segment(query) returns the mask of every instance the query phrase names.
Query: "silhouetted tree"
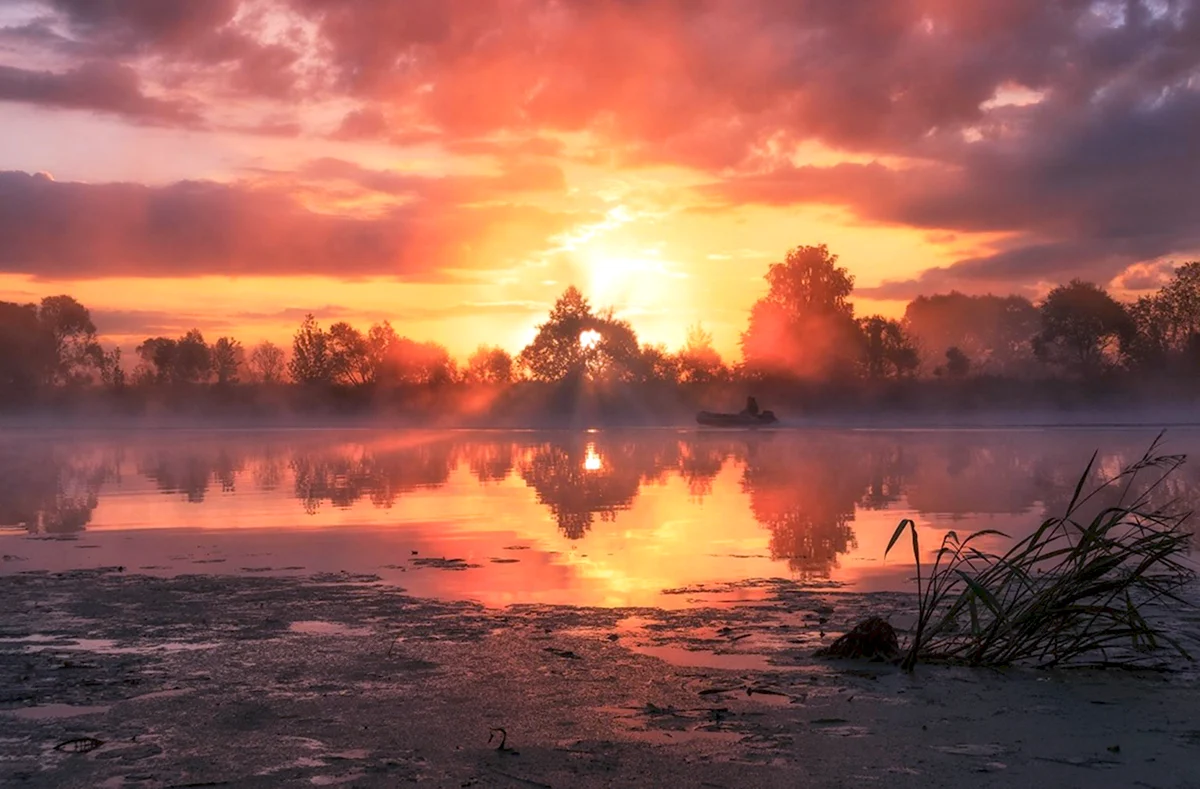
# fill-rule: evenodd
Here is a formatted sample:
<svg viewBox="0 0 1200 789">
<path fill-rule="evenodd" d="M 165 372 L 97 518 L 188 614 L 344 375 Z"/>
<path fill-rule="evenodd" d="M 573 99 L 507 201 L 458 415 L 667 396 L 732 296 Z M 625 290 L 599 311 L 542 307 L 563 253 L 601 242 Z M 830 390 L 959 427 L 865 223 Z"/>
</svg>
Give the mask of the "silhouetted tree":
<svg viewBox="0 0 1200 789">
<path fill-rule="evenodd" d="M 471 383 L 509 383 L 513 377 L 513 360 L 510 354 L 501 348 L 481 345 L 468 359 L 465 375 L 466 380 Z"/>
<path fill-rule="evenodd" d="M 175 380 L 184 383 L 195 383 L 207 381 L 212 371 L 212 357 L 211 350 L 198 329 L 192 329 L 177 341 L 175 349 L 174 368 Z"/>
<path fill-rule="evenodd" d="M 327 334 L 327 338 L 330 372 L 334 382 L 349 385 L 361 385 L 376 380 L 376 375 L 368 349 L 368 342 L 359 331 L 345 321 L 332 324 Z"/>
<path fill-rule="evenodd" d="M 248 361 L 248 366 L 256 381 L 267 384 L 273 384 L 282 381 L 286 369 L 285 362 L 285 354 L 282 348 L 268 341 L 263 341 L 254 347 L 250 354 Z"/>
<path fill-rule="evenodd" d="M 141 383 L 151 383 L 164 384 L 172 382 L 175 378 L 177 340 L 165 337 L 154 337 L 147 339 L 137 346 L 135 350 L 142 362 L 142 374 L 138 376 Z"/>
<path fill-rule="evenodd" d="M 793 377 L 825 377 L 849 372 L 857 361 L 858 333 L 849 299 L 855 278 L 837 264 L 837 258 L 825 245 L 797 247 L 789 251 L 784 262 L 772 264 L 766 276 L 769 292 L 752 307 L 748 328 L 741 340 L 746 369 L 753 374 L 782 375 Z"/>
<path fill-rule="evenodd" d="M 946 362 L 944 366 L 937 369 L 943 372 L 950 377 L 959 378 L 965 377 L 969 372 L 971 365 L 971 360 L 962 350 L 954 345 L 946 350 L 945 354 Z"/>
<path fill-rule="evenodd" d="M 30 396 L 53 373 L 56 363 L 53 338 L 40 320 L 36 306 L 32 304 L 19 304 L 0 301 L 0 396 L 11 398 Z"/>
<path fill-rule="evenodd" d="M 327 334 L 322 330 L 312 314 L 308 314 L 295 334 L 293 340 L 293 357 L 288 363 L 288 371 L 293 381 L 299 384 L 310 385 L 329 384 L 332 380 L 332 368 Z"/>
<path fill-rule="evenodd" d="M 1041 306 L 1042 329 L 1032 342 L 1038 359 L 1084 375 L 1094 374 L 1111 368 L 1119 362 L 1133 335 L 1133 323 L 1125 307 L 1095 284 L 1075 279 L 1069 284 L 1052 289 Z"/>
<path fill-rule="evenodd" d="M 907 306 L 903 323 L 906 330 L 922 352 L 925 362 L 939 363 L 948 348 L 955 347 L 972 359 L 975 367 L 987 372 L 1012 374 L 1027 366 L 1033 358 L 1030 341 L 1041 328 L 1041 317 L 1036 307 L 1026 298 L 1019 296 L 969 296 L 955 291 L 951 293 L 917 297 Z"/>
<path fill-rule="evenodd" d="M 64 295 L 43 298 L 39 310 L 39 320 L 52 339 L 54 360 L 49 384 L 86 383 L 99 374 L 103 359 L 103 352 L 96 338 L 96 328 L 91 319 L 89 310 L 72 297 Z"/>
<path fill-rule="evenodd" d="M 212 346 L 212 368 L 216 376 L 218 385 L 226 385 L 238 382 L 241 368 L 244 360 L 244 351 L 240 342 L 230 337 L 222 337 L 217 339 Z"/>
<path fill-rule="evenodd" d="M 636 334 L 628 322 L 615 317 L 611 310 L 597 315 L 579 291 L 572 286 L 558 299 L 547 321 L 539 325 L 536 337 L 519 355 L 518 360 L 535 381 L 589 380 L 627 381 L 638 380 L 642 373 L 640 350 Z"/>
<path fill-rule="evenodd" d="M 900 377 L 915 372 L 919 364 L 919 357 L 916 349 L 905 333 L 899 322 L 876 315 L 859 320 L 863 346 L 863 363 L 867 376 L 871 378 Z"/>
<path fill-rule="evenodd" d="M 1184 264 L 1176 269 L 1172 278 L 1157 294 L 1141 297 L 1127 308 L 1134 328 L 1127 348 L 1131 363 L 1143 369 L 1158 369 L 1171 367 L 1195 372 L 1200 358 L 1194 351 L 1200 346 L 1200 261 Z"/>
<path fill-rule="evenodd" d="M 556 302 L 547 321 L 539 325 L 535 338 L 519 355 L 519 363 L 528 369 L 531 377 L 536 380 L 551 381 L 585 377 L 589 366 L 588 360 L 595 347 L 595 341 L 590 337 L 584 343 L 584 333 L 594 331 L 597 321 L 589 303 L 573 285 L 568 288 Z"/>
</svg>

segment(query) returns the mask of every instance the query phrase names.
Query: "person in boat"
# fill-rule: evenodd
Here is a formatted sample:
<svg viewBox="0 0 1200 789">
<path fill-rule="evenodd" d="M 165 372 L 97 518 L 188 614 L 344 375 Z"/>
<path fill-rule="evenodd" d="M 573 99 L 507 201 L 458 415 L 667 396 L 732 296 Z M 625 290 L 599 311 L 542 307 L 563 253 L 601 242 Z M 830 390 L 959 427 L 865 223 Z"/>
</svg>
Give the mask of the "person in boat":
<svg viewBox="0 0 1200 789">
<path fill-rule="evenodd" d="M 745 407 L 742 412 L 743 414 L 755 417 L 759 416 L 760 410 L 757 401 L 753 396 L 749 396 Z"/>
</svg>

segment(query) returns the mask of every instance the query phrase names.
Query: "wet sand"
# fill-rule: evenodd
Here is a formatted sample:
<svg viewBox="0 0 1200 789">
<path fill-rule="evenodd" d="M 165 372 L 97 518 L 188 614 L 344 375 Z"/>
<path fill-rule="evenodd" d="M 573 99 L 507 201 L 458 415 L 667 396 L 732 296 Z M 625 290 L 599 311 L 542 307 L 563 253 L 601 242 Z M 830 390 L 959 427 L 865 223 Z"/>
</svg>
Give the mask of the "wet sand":
<svg viewBox="0 0 1200 789">
<path fill-rule="evenodd" d="M 939 786 L 1200 787 L 1200 686 L 1192 669 L 1171 672 L 986 670 L 922 666 L 911 676 L 881 664 L 818 662 L 811 653 L 870 612 L 888 614 L 901 626 L 910 601 L 902 594 L 861 594 L 803 589 L 782 581 L 758 582 L 762 602 L 713 606 L 710 592 L 696 610 L 592 609 L 540 606 L 488 609 L 470 603 L 421 600 L 367 577 L 338 574 L 299 578 L 216 576 L 147 577 L 114 570 L 10 573 L 0 577 L 0 785 L 72 787 L 266 786 L 609 787 Z M 1179 636 L 1200 643 L 1200 616 L 1183 613 Z"/>
</svg>

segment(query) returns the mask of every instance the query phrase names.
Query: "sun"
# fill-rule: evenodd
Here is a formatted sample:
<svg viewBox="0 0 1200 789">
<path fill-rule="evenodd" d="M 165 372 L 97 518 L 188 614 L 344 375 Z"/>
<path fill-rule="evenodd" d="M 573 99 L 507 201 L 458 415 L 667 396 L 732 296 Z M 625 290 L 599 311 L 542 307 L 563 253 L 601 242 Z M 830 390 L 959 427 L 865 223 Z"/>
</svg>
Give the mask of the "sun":
<svg viewBox="0 0 1200 789">
<path fill-rule="evenodd" d="M 582 332 L 579 337 L 580 344 L 586 351 L 594 348 L 600 343 L 602 336 L 598 331 L 589 329 Z"/>
</svg>

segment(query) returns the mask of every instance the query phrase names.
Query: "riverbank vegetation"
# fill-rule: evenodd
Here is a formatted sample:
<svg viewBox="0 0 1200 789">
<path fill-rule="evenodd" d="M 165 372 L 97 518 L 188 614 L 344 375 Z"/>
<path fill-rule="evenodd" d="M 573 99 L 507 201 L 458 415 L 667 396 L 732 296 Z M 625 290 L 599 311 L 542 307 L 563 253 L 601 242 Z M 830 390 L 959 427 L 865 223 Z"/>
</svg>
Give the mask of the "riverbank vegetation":
<svg viewBox="0 0 1200 789">
<path fill-rule="evenodd" d="M 1092 457 L 1062 515 L 1046 519 L 1035 531 L 1000 554 L 986 550 L 987 541 L 1005 537 L 988 529 L 960 538 L 955 531 L 947 533 L 930 566 L 923 564 L 918 530 L 912 520 L 902 520 L 890 539 L 888 553 L 908 531 L 916 567 L 918 613 L 902 665 L 909 670 L 919 661 L 956 662 L 980 667 L 1029 663 L 1045 667 L 1074 664 L 1138 666 L 1155 657 L 1160 646 L 1190 660 L 1184 647 L 1154 615 L 1163 615 L 1163 605 L 1189 605 L 1178 595 L 1196 576 L 1187 559 L 1192 535 L 1183 527 L 1192 514 L 1173 501 L 1162 504 L 1154 494 L 1184 462 L 1184 456 L 1161 454 L 1156 440 L 1143 457 L 1088 490 L 1097 456 Z"/>
<path fill-rule="evenodd" d="M 703 326 L 692 326 L 685 346 L 674 350 L 641 342 L 634 326 L 610 308 L 597 309 L 573 286 L 562 294 L 528 346 L 515 353 L 485 343 L 465 359 L 455 359 L 441 344 L 400 336 L 387 320 L 364 328 L 340 320 L 325 328 L 310 314 L 302 320 L 288 349 L 267 341 L 251 344 L 227 335 L 209 342 L 197 328 L 177 337 L 149 336 L 133 348 L 104 347 L 88 308 L 70 296 L 54 296 L 36 304 L 0 303 L 0 403 L 12 409 L 31 406 L 266 412 L 285 409 L 507 417 L 559 414 L 622 414 L 653 419 L 707 405 L 736 405 L 752 388 L 762 400 L 792 412 L 893 408 L 1083 407 L 1171 400 L 1188 403 L 1194 399 L 1200 363 L 1200 261 L 1180 265 L 1160 291 L 1123 304 L 1096 284 L 1076 280 L 1051 289 L 1038 304 L 1021 295 L 967 295 L 956 292 L 919 297 L 908 304 L 902 319 L 857 314 L 852 299 L 855 280 L 824 245 L 795 248 L 767 271 L 768 293 L 751 308 L 736 361 L 722 358 Z"/>
</svg>

